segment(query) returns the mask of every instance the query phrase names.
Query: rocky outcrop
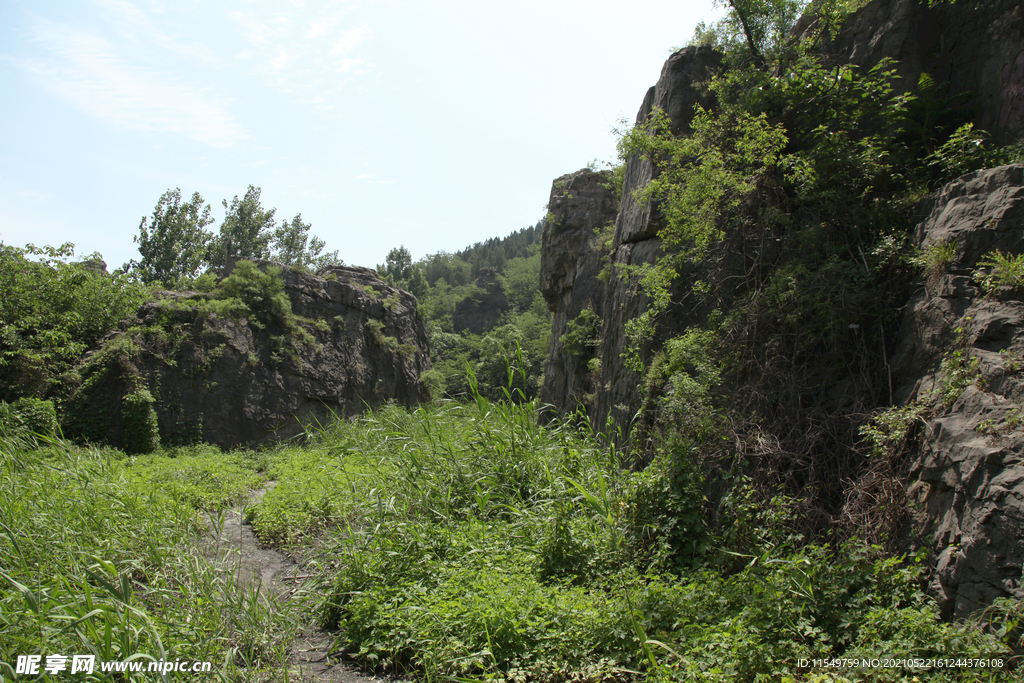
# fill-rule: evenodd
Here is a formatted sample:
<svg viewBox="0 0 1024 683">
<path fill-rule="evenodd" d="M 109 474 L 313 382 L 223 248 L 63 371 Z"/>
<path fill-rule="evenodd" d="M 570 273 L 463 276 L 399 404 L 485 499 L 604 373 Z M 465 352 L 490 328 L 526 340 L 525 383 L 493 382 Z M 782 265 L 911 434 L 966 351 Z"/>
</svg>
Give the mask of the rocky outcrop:
<svg viewBox="0 0 1024 683">
<path fill-rule="evenodd" d="M 1010 254 L 1024 253 L 1024 165 L 1013 165 L 974 173 L 951 183 L 922 203 L 914 240 L 924 251 L 945 244 L 956 244 L 956 257 L 928 274 L 927 283 L 908 305 L 902 327 L 902 341 L 892 366 L 903 401 L 916 400 L 931 405 L 935 416 L 926 423 L 919 457 L 912 473 L 914 498 L 920 509 L 924 535 L 937 555 L 932 588 L 946 617 L 965 617 L 1002 596 L 1024 597 L 1021 581 L 1024 560 L 1024 421 L 1020 413 L 1024 400 L 1024 291 L 1004 289 L 986 296 L 975 276 L 980 261 L 995 249 Z"/>
<path fill-rule="evenodd" d="M 592 405 L 597 391 L 600 368 L 594 363 L 600 342 L 599 331 L 580 328 L 597 325 L 604 310 L 607 275 L 610 270 L 610 244 L 601 244 L 612 239 L 618 204 L 612 173 L 583 170 L 555 179 L 548 205 L 549 215 L 544 225 L 540 277 L 540 289 L 553 316 L 551 340 L 541 397 L 543 403 L 557 407 L 558 413 L 573 409 L 578 405 Z M 577 332 L 576 339 L 570 342 L 566 336 L 572 331 Z"/>
<path fill-rule="evenodd" d="M 122 411 L 125 396 L 147 390 L 152 398 L 163 443 L 178 443 L 201 440 L 227 448 L 267 444 L 300 435 L 308 424 L 325 423 L 335 416 L 349 416 L 392 400 L 410 407 L 426 396 L 418 376 L 430 367 L 427 335 L 413 295 L 385 284 L 371 269 L 335 266 L 314 274 L 261 261 L 257 267 L 264 273 L 277 271 L 287 303 L 253 285 L 243 292 L 165 293 L 141 306 L 136 315 L 83 358 L 69 383 L 72 387 L 66 431 L 81 438 L 124 446 Z"/>
<path fill-rule="evenodd" d="M 510 308 L 506 293 L 495 268 L 481 268 L 474 283 L 476 290 L 456 304 L 453 313 L 453 326 L 456 331 L 466 330 L 478 334 L 490 330 Z"/>
<path fill-rule="evenodd" d="M 929 418 L 911 476 L 911 495 L 918 505 L 918 529 L 934 548 L 934 590 L 946 617 L 964 617 L 1000 596 L 1024 597 L 1021 583 L 1024 560 L 1024 418 L 1024 291 L 984 293 L 973 273 L 981 260 L 995 249 L 1016 255 L 1024 251 L 1024 165 L 979 172 L 950 184 L 921 204 L 914 240 L 921 249 L 956 242 L 956 259 L 929 273 L 926 284 L 907 306 L 896 355 L 891 360 L 892 384 L 879 393 L 900 403 L 916 400 L 929 404 Z M 609 248 L 590 234 L 601 195 L 583 172 L 558 179 L 551 195 L 552 218 L 544 230 L 542 288 L 555 320 L 543 397 L 563 412 L 582 400 L 600 426 L 608 415 L 626 430 L 641 404 L 640 376 L 625 363 L 626 324 L 646 310 L 649 302 L 623 274 L 625 266 L 652 263 L 662 254 L 658 234 L 664 223 L 657 206 L 635 202 L 632 193 L 655 177 L 657 170 L 648 160 L 628 159 L 614 235 Z M 871 67 L 890 57 L 904 87 L 914 89 L 925 72 L 939 85 L 935 98 L 964 105 L 956 123 L 971 119 L 1002 144 L 1024 134 L 1024 9 L 1017 0 L 995 0 L 983 3 L 927 3 L 916 0 L 874 0 L 856 13 L 828 48 L 836 61 Z M 637 124 L 642 126 L 656 107 L 668 112 L 674 132 L 686 133 L 695 104 L 714 106 L 711 94 L 702 86 L 720 66 L 720 55 L 707 48 L 689 48 L 672 55 L 638 113 Z M 597 347 L 570 350 L 561 339 L 584 311 L 591 307 L 600 314 Z M 666 336 L 701 321 L 699 308 L 688 304 L 687 314 L 670 308 L 658 323 Z M 847 454 L 857 454 L 855 419 L 842 426 Z M 845 380 L 823 392 L 843 400 Z M 648 362 L 658 343 L 640 351 Z M 616 275 L 604 280 L 596 274 L 610 271 Z M 818 406 L 818 397 L 800 397 Z M 571 181 L 578 190 L 564 190 Z"/>
<path fill-rule="evenodd" d="M 601 425 L 609 414 L 624 428 L 639 406 L 639 375 L 628 368 L 622 355 L 626 345 L 625 324 L 646 309 L 648 302 L 632 280 L 619 277 L 596 278 L 598 273 L 622 272 L 622 266 L 655 262 L 662 252 L 657 233 L 664 223 L 656 205 L 636 202 L 632 194 L 656 176 L 657 170 L 649 160 L 635 157 L 627 161 L 613 237 L 608 244 L 589 236 L 609 219 L 614 196 L 595 175 L 581 172 L 555 180 L 549 205 L 552 214 L 543 236 L 542 290 L 554 315 L 552 349 L 542 395 L 560 411 L 574 409 L 581 398 Z M 673 54 L 664 65 L 658 83 L 649 90 L 637 115 L 637 125 L 643 125 L 656 107 L 668 114 L 672 131 L 679 134 L 687 133 L 696 106 L 712 107 L 713 95 L 705 86 L 721 63 L 721 54 L 709 47 L 688 47 Z M 598 313 L 604 327 L 593 355 L 565 355 L 558 341 L 571 321 L 590 306 Z M 666 320 L 666 330 L 678 326 Z"/>
<path fill-rule="evenodd" d="M 649 304 L 647 297 L 637 291 L 636 284 L 631 278 L 610 278 L 606 293 L 603 319 L 605 328 L 600 349 L 601 377 L 594 407 L 595 414 L 601 422 L 608 415 L 625 428 L 640 406 L 640 375 L 628 367 L 624 358 L 627 342 L 625 323 L 641 314 Z M 648 93 L 637 115 L 637 124 L 645 123 L 655 107 L 669 114 L 671 130 L 679 135 L 688 132 L 696 104 L 709 109 L 713 104 L 713 95 L 706 86 L 721 63 L 721 55 L 712 48 L 690 47 L 675 53 L 666 61 L 657 84 Z M 656 205 L 639 204 L 632 195 L 656 176 L 657 171 L 648 159 L 634 158 L 627 160 L 622 194 L 611 258 L 612 268 L 621 273 L 624 266 L 652 263 L 661 256 L 661 240 L 656 236 L 664 223 Z M 678 328 L 678 321 L 664 320 L 664 329 Z"/>
<path fill-rule="evenodd" d="M 919 0 L 873 0 L 855 14 L 837 38 L 833 49 L 838 60 L 870 68 L 888 58 L 900 76 L 899 87 L 910 89 L 915 87 L 921 74 L 926 72 L 944 87 L 946 97 L 963 96 L 970 117 L 976 124 L 992 133 L 998 142 L 1011 142 L 1024 133 L 1024 8 L 1018 0 L 987 0 L 983 2 L 954 2 L 926 3 Z"/>
</svg>

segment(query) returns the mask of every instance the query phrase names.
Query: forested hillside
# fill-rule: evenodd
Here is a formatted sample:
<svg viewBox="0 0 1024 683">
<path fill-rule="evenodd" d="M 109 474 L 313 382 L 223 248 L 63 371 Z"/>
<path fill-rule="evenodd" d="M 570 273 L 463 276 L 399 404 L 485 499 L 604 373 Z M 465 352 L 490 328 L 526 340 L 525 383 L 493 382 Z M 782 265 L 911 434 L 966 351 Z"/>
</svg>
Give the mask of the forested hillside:
<svg viewBox="0 0 1024 683">
<path fill-rule="evenodd" d="M 470 392 L 467 369 L 474 373 L 484 396 L 499 398 L 508 378 L 506 362 L 525 373 L 525 382 L 518 386 L 529 399 L 538 395 L 549 345 L 551 317 L 538 286 L 539 277 L 542 222 L 500 238 L 493 238 L 453 253 L 440 252 L 427 255 L 415 262 L 404 247 L 393 249 L 377 269 L 384 279 L 415 294 L 430 334 L 433 368 L 425 378 L 435 395 L 455 398 L 468 396 Z"/>
</svg>

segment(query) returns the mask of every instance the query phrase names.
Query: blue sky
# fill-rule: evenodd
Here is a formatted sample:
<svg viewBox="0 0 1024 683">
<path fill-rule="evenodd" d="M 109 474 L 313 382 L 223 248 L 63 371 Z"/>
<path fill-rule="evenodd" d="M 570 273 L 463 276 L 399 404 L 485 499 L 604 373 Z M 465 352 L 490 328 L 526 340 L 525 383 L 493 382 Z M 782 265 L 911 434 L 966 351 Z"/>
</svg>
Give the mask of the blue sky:
<svg viewBox="0 0 1024 683">
<path fill-rule="evenodd" d="M 536 223 L 543 216 L 552 179 L 598 160 L 615 158 L 614 128 L 623 116 L 631 121 L 672 47 L 687 43 L 698 20 L 713 18 L 711 2 L 618 2 L 559 0 L 514 2 L 369 0 L 313 1 L 81 0 L 70 2 L 0 0 L 0 241 L 10 245 L 75 243 L 78 254 L 100 251 L 112 269 L 137 255 L 132 238 L 165 189 L 180 187 L 186 196 L 198 191 L 214 208 L 215 230 L 224 214 L 221 200 L 244 194 L 249 183 L 261 187 L 264 207 L 276 207 L 278 220 L 298 213 L 347 263 L 374 267 L 394 247 L 404 243 L 416 258 L 439 251 L 450 251 Z"/>
</svg>

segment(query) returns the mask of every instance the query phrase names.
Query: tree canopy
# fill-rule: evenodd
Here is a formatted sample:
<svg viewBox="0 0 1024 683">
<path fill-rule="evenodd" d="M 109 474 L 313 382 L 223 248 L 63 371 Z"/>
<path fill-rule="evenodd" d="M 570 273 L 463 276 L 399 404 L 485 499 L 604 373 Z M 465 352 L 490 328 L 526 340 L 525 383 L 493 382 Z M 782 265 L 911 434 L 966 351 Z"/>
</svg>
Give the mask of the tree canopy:
<svg viewBox="0 0 1024 683">
<path fill-rule="evenodd" d="M 291 265 L 318 268 L 343 263 L 337 250 L 324 253 L 325 241 L 310 233 L 311 224 L 303 222 L 300 214 L 296 214 L 291 221 L 282 220 L 279 227 L 275 221 L 276 208 L 263 208 L 261 201 L 261 189 L 250 184 L 244 196 L 222 201 L 226 215 L 217 235 L 205 228 L 215 221 L 211 216 L 211 209 L 197 192 L 187 201 L 182 201 L 181 189 L 169 190 L 162 195 L 151 217 L 143 217 L 135 242 L 139 245 L 140 259 L 126 265 L 141 281 L 171 287 L 195 278 L 206 268 L 223 268 L 232 259 L 272 259 Z"/>
<path fill-rule="evenodd" d="M 183 201 L 180 187 L 162 194 L 150 218 L 143 217 L 139 227 L 139 234 L 134 239 L 141 257 L 139 261 L 130 261 L 130 267 L 144 283 L 159 282 L 169 286 L 181 278 L 195 278 L 208 262 L 208 254 L 212 233 L 204 228 L 214 222 L 210 207 L 196 191 L 188 201 Z"/>
<path fill-rule="evenodd" d="M 94 267 L 99 254 L 93 254 L 84 262 L 71 262 L 75 246 L 69 243 L 56 247 L 13 247 L 0 244 L 0 401 L 10 401 L 23 396 L 43 397 L 48 395 L 60 374 L 69 368 L 77 358 L 123 318 L 134 312 L 146 297 L 148 290 L 138 279 L 116 272 L 112 275 Z"/>
<path fill-rule="evenodd" d="M 318 268 L 342 264 L 337 251 L 322 253 L 326 243 L 317 237 L 309 235 L 311 224 L 302 222 L 301 214 L 296 214 L 290 222 L 283 220 L 279 227 L 275 228 L 272 240 L 272 258 L 284 264 Z"/>
<path fill-rule="evenodd" d="M 221 201 L 226 213 L 218 235 L 211 245 L 209 262 L 212 266 L 223 267 L 230 258 L 249 259 L 262 259 L 269 258 L 271 254 L 270 246 L 275 226 L 275 218 L 276 208 L 264 209 L 260 201 L 261 189 L 250 184 L 242 200 L 236 195 L 230 203 L 226 200 Z"/>
</svg>

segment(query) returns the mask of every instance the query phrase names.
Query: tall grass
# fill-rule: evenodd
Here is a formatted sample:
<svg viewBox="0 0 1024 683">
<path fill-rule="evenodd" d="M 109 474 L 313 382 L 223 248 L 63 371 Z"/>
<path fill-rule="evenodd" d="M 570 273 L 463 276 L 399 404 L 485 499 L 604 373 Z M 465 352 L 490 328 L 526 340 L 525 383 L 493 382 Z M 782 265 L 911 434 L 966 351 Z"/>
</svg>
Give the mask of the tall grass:
<svg viewBox="0 0 1024 683">
<path fill-rule="evenodd" d="M 101 660 L 191 659 L 215 662 L 217 680 L 240 680 L 283 659 L 288 611 L 238 577 L 230 554 L 202 549 L 196 538 L 208 530 L 202 510 L 214 515 L 240 498 L 259 477 L 237 457 L 214 451 L 133 459 L 110 449 L 80 448 L 50 438 L 39 447 L 17 434 L 5 434 L 0 444 L 0 674 L 13 678 L 18 655 L 92 654 Z M 111 677 L 98 671 L 86 681 Z"/>
<path fill-rule="evenodd" d="M 364 460 L 363 476 L 348 482 L 352 493 L 339 526 L 322 544 L 319 615 L 326 626 L 339 628 L 348 650 L 368 667 L 431 679 L 442 677 L 553 681 L 578 680 L 797 680 L 809 672 L 797 668 L 798 660 L 848 654 L 873 657 L 884 652 L 912 656 L 978 652 L 1007 656 L 1005 645 L 975 629 L 941 623 L 931 602 L 919 591 L 920 564 L 883 558 L 877 550 L 852 544 L 838 550 L 816 547 L 767 549 L 758 556 L 747 556 L 743 570 L 726 577 L 712 565 L 683 569 L 662 552 L 643 552 L 636 529 L 665 519 L 659 512 L 638 519 L 638 487 L 658 484 L 652 478 L 621 471 L 613 450 L 569 425 L 539 427 L 534 403 L 492 403 L 478 396 L 470 404 L 443 403 L 408 411 L 389 406 L 353 422 L 333 422 L 316 436 L 316 448 L 344 461 Z M 915 671 L 846 671 L 849 680 L 911 680 Z M 929 680 L 973 680 L 973 671 L 929 672 Z M 1012 680 L 1006 672 L 990 672 L 994 680 Z"/>
<path fill-rule="evenodd" d="M 852 543 L 838 549 L 770 543 L 740 552 L 725 539 L 703 539 L 731 558 L 728 565 L 716 564 L 714 552 L 679 561 L 678 514 L 700 509 L 699 501 L 677 501 L 678 496 L 699 495 L 699 487 L 665 488 L 672 468 L 663 462 L 638 475 L 621 469 L 611 441 L 568 423 L 542 428 L 532 401 L 492 403 L 478 395 L 469 403 L 444 402 L 409 411 L 392 406 L 320 428 L 307 447 L 259 454 L 223 454 L 209 447 L 133 458 L 112 450 L 73 447 L 58 441 L 5 433 L 0 440 L 0 676 L 12 677 L 17 655 L 94 653 L 101 659 L 196 659 L 216 662 L 216 680 L 286 680 L 289 637 L 312 610 L 327 627 L 338 628 L 346 649 L 368 667 L 426 678 L 526 681 L 613 680 L 820 681 L 798 665 L 799 659 L 899 657 L 1010 657 L 1005 644 L 971 625 L 945 624 L 920 588 L 923 564 Z M 316 578 L 304 599 L 283 602 L 241 579 L 230 550 L 212 545 L 208 524 L 224 524 L 226 507 L 244 499 L 264 468 L 280 484 L 246 514 L 266 541 L 296 544 Z M 977 680 L 977 670 L 847 669 L 833 680 Z M 986 618 L 1005 639 L 1018 638 L 1019 613 L 1001 606 Z M 990 680 L 1014 680 L 1014 672 L 988 669 Z M 749 538 L 771 537 L 751 529 Z"/>
</svg>

